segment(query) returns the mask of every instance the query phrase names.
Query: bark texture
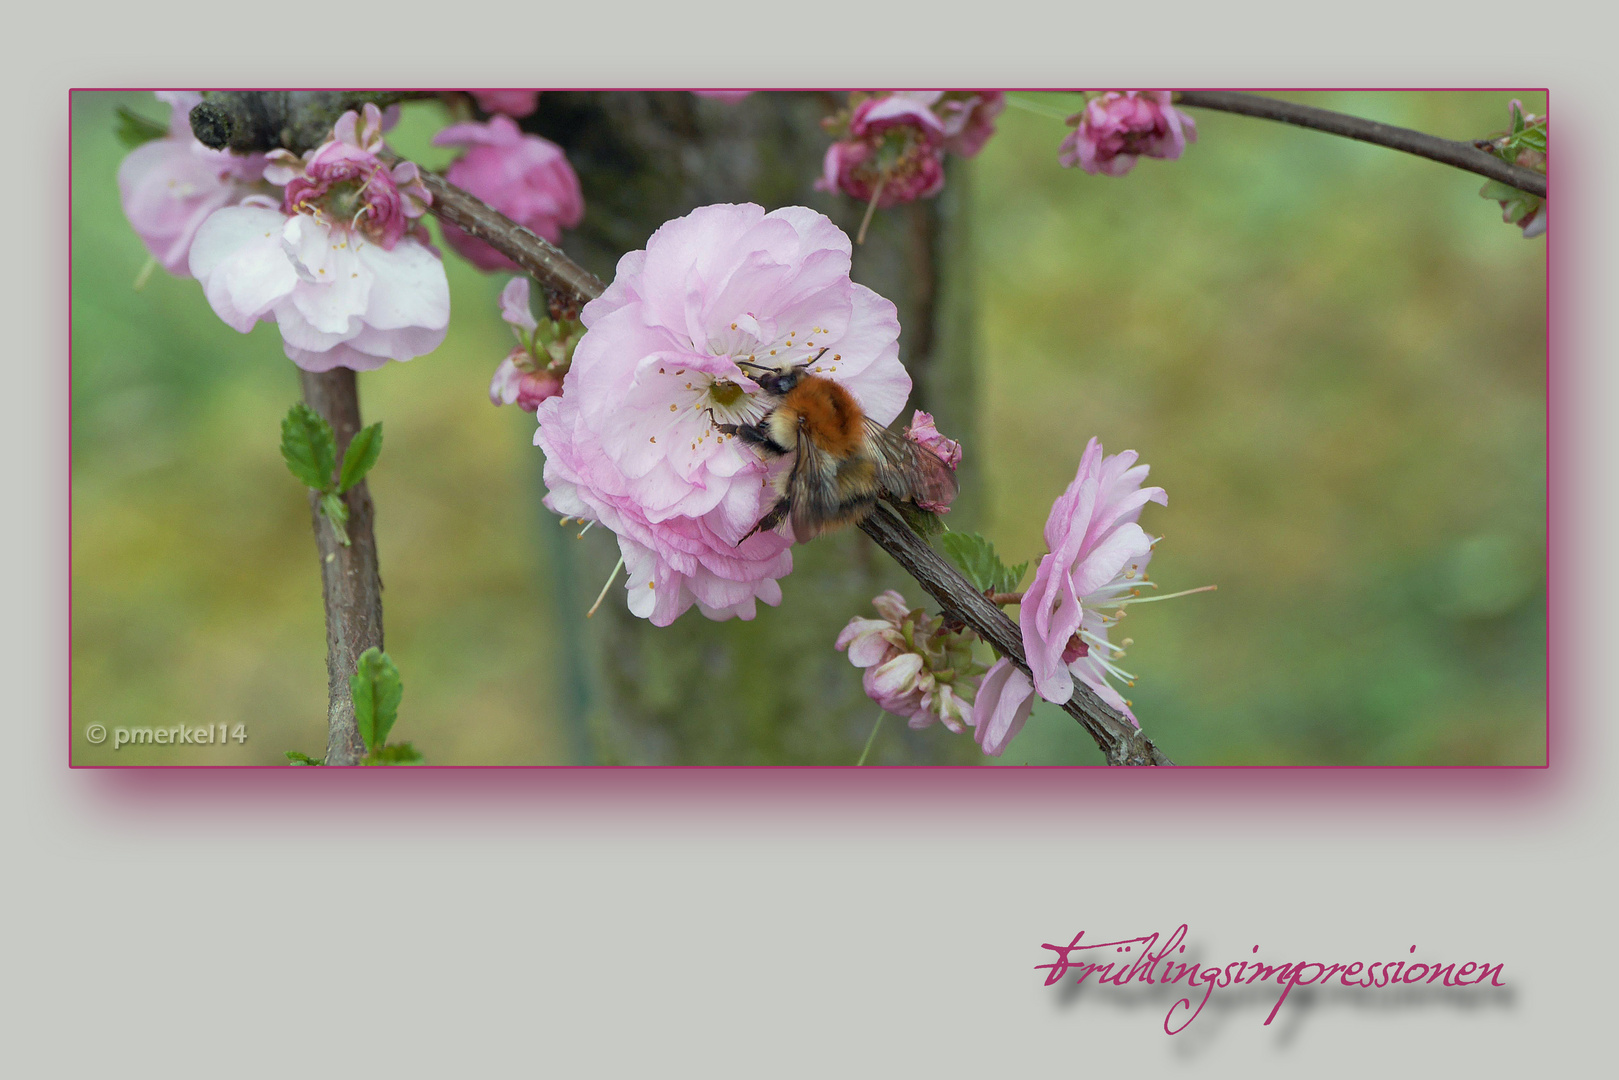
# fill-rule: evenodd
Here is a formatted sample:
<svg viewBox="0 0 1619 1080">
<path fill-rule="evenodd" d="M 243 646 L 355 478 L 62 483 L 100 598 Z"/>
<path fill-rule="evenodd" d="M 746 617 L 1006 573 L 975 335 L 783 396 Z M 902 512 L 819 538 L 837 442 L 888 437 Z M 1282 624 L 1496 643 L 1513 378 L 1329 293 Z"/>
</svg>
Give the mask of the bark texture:
<svg viewBox="0 0 1619 1080">
<path fill-rule="evenodd" d="M 382 590 L 374 531 L 374 507 L 364 480 L 343 495 L 350 513 L 346 528 L 351 544 L 341 545 L 330 521 L 319 511 L 320 495 L 310 492 L 312 521 L 319 555 L 326 620 L 329 705 L 326 765 L 355 765 L 366 753 L 356 727 L 349 678 L 356 669 L 359 655 L 371 647 L 383 648 Z M 356 373 L 343 367 L 322 373 L 300 371 L 305 402 L 329 422 L 335 435 L 338 462 L 342 460 L 350 441 L 361 428 Z"/>
</svg>

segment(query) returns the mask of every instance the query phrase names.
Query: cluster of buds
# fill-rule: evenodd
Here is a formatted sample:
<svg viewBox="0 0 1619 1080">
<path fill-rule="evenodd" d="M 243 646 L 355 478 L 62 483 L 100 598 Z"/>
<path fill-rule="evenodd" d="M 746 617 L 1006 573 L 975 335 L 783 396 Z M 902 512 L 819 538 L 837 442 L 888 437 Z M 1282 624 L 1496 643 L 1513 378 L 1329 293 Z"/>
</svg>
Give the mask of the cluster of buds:
<svg viewBox="0 0 1619 1080">
<path fill-rule="evenodd" d="M 994 119 L 1005 107 L 1003 91 L 909 91 L 871 95 L 857 92 L 850 95 L 850 107 L 823 121 L 823 126 L 838 138 L 825 154 L 822 178 L 815 183 L 818 190 L 840 191 L 875 208 L 886 208 L 937 194 L 944 184 L 944 155 L 951 152 L 968 158 L 976 154 L 994 131 Z"/>
<path fill-rule="evenodd" d="M 583 326 L 575 319 L 535 319 L 530 307 L 530 285 L 528 277 L 519 277 L 510 281 L 501 294 L 502 317 L 512 329 L 517 344 L 497 368 L 490 386 L 490 399 L 494 405 L 515 404 L 524 411 L 535 412 L 540 403 L 562 391 L 562 381 L 572 363 L 573 353 L 583 332 Z"/>
<path fill-rule="evenodd" d="M 923 608 L 911 609 L 901 594 L 889 589 L 872 600 L 880 619 L 854 618 L 837 638 L 836 649 L 847 652 L 851 663 L 864 669 L 863 682 L 867 695 L 888 712 L 906 719 L 911 728 L 925 728 L 937 720 L 954 733 L 963 733 L 972 713 L 972 697 L 983 668 L 973 658 L 972 645 L 976 638 L 971 631 L 946 628 L 943 616 L 927 617 Z"/>
<path fill-rule="evenodd" d="M 1490 139 L 1478 140 L 1474 145 L 1489 151 L 1507 162 L 1544 174 L 1547 170 L 1547 119 L 1525 112 L 1520 101 L 1515 99 L 1510 102 L 1511 125 L 1509 129 Z M 1545 199 L 1492 180 L 1480 189 L 1480 196 L 1500 203 L 1505 223 L 1519 226 L 1525 239 L 1545 234 L 1547 226 Z"/>
</svg>

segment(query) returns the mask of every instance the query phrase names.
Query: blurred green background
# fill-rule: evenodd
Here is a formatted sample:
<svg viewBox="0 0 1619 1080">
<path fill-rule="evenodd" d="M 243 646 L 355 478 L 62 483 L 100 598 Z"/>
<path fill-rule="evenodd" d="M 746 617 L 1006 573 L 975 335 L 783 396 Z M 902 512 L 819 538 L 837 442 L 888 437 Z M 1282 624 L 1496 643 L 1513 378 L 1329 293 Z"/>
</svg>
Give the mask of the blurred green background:
<svg viewBox="0 0 1619 1080">
<path fill-rule="evenodd" d="M 1040 555 L 1043 520 L 1093 434 L 1112 452 L 1135 448 L 1171 500 L 1142 517 L 1159 544 L 1152 575 L 1166 591 L 1216 583 L 1220 591 L 1134 609 L 1126 622 L 1134 708 L 1161 747 L 1181 764 L 1543 764 L 1545 729 L 1545 245 L 1502 223 L 1475 176 L 1372 146 L 1246 118 L 1197 111 L 1200 139 L 1179 162 L 1145 161 L 1121 180 L 1056 167 L 1062 122 L 1012 107 L 974 166 L 971 193 L 982 333 L 979 457 L 986 470 L 984 530 L 1011 562 Z M 81 764 L 282 764 L 287 748 L 319 754 L 325 743 L 325 652 L 319 580 L 306 500 L 278 456 L 278 424 L 299 387 L 273 325 L 239 336 L 214 317 L 195 282 L 156 273 L 134 288 L 147 255 L 118 208 L 116 105 L 162 121 L 168 110 L 145 94 L 78 93 L 73 96 L 72 512 L 74 762 Z M 541 530 L 558 527 L 540 504 L 540 463 L 530 414 L 488 405 L 487 381 L 511 342 L 496 305 L 504 275 L 487 277 L 448 257 L 455 316 L 446 343 L 431 356 L 360 377 L 364 416 L 385 421 L 385 452 L 373 475 L 388 647 L 407 683 L 398 732 L 435 764 L 544 764 L 570 761 L 557 650 L 582 613 L 555 609 Z M 1510 93 L 1287 94 L 1295 99 L 1461 140 L 1502 129 Z M 1001 763 L 1092 764 L 1101 756 L 1070 718 L 1042 705 Z M 84 727 L 244 723 L 247 743 L 195 748 L 89 746 Z M 448 159 L 425 144 L 445 116 L 434 103 L 409 104 L 392 143 L 432 167 Z M 1527 109 L 1544 113 L 1544 95 L 1522 93 Z"/>
</svg>

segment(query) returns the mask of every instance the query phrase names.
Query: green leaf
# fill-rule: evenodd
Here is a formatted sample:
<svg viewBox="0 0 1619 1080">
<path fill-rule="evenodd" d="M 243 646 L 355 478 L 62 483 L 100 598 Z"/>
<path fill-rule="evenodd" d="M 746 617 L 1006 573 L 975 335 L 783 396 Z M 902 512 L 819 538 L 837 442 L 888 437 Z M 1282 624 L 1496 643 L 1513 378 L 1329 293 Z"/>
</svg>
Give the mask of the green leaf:
<svg viewBox="0 0 1619 1080">
<path fill-rule="evenodd" d="M 306 404 L 298 403 L 289 410 L 282 423 L 281 452 L 293 476 L 307 487 L 322 493 L 332 490 L 336 461 L 335 440 L 328 422 Z"/>
<path fill-rule="evenodd" d="M 321 500 L 321 511 L 329 520 L 340 544 L 347 547 L 351 542 L 345 528 L 349 514 L 347 506 L 342 497 L 334 493 L 326 493 Z"/>
<path fill-rule="evenodd" d="M 1025 562 L 1014 569 L 1006 567 L 989 541 L 975 533 L 950 532 L 941 536 L 941 544 L 947 556 L 980 591 L 1010 592 L 1015 590 L 1029 564 Z"/>
<path fill-rule="evenodd" d="M 893 504 L 902 518 L 914 531 L 925 539 L 938 535 L 945 530 L 939 515 L 919 508 L 909 503 L 899 502 Z"/>
<path fill-rule="evenodd" d="M 1008 570 L 1010 584 L 1005 588 L 997 591 L 1009 592 L 1016 591 L 1028 569 L 1030 562 L 1026 561 Z"/>
<path fill-rule="evenodd" d="M 339 493 L 345 493 L 362 480 L 378 459 L 382 444 L 382 423 L 378 422 L 362 429 L 354 436 L 345 452 L 337 489 Z"/>
<path fill-rule="evenodd" d="M 359 764 L 365 766 L 407 766 L 424 764 L 424 758 L 409 742 L 381 746 L 366 756 Z"/>
<path fill-rule="evenodd" d="M 133 149 L 148 142 L 166 137 L 168 133 L 168 126 L 146 118 L 120 105 L 115 111 L 117 119 L 115 134 L 119 141 L 128 149 Z"/>
<path fill-rule="evenodd" d="M 367 750 L 384 747 L 387 736 L 396 720 L 403 689 L 398 670 L 388 655 L 373 646 L 359 656 L 356 672 L 349 679 L 358 731 Z"/>
<path fill-rule="evenodd" d="M 293 766 L 321 766 L 325 763 L 323 758 L 315 758 L 298 751 L 289 750 L 284 753 Z"/>
</svg>

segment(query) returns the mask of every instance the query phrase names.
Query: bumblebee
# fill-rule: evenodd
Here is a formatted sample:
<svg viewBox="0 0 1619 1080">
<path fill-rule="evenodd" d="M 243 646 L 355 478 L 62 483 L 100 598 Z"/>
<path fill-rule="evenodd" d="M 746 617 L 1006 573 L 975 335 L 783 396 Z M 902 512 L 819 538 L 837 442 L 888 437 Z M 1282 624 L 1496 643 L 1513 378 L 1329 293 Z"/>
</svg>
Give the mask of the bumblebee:
<svg viewBox="0 0 1619 1080">
<path fill-rule="evenodd" d="M 737 544 L 758 532 L 772 530 L 790 518 L 794 538 L 802 543 L 826 531 L 862 520 L 882 500 L 948 504 L 958 492 L 957 483 L 950 469 L 932 452 L 884 428 L 868 417 L 848 389 L 836 381 L 811 374 L 806 370 L 824 355 L 825 348 L 815 358 L 782 370 L 741 362 L 762 372 L 753 378 L 765 393 L 777 399 L 768 412 L 753 424 L 714 424 L 721 433 L 737 437 L 769 456 L 796 455 L 790 470 L 778 479 L 778 502 Z"/>
</svg>

